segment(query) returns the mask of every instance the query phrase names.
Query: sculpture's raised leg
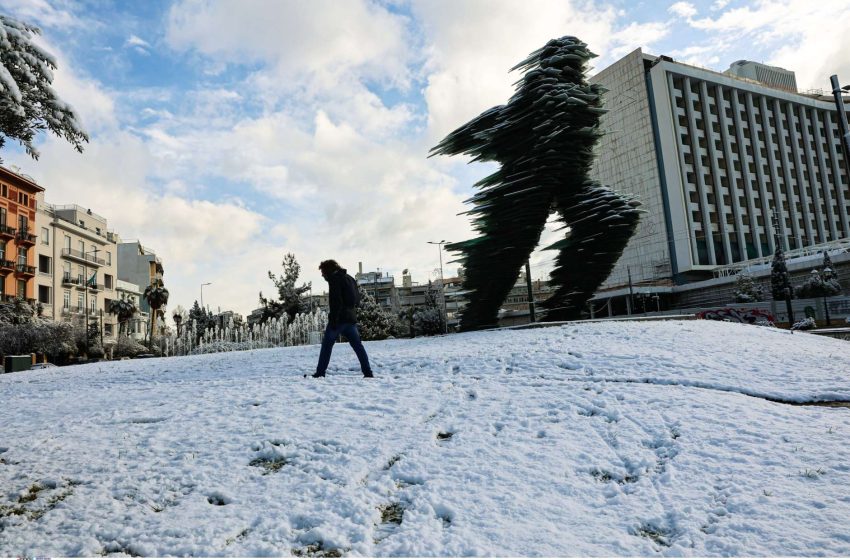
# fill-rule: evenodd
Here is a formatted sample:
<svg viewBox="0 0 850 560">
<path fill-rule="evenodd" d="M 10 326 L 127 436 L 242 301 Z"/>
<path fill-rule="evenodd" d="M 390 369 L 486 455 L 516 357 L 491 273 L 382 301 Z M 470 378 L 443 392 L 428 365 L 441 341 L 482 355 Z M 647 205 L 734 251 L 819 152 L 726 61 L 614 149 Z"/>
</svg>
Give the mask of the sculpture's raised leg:
<svg viewBox="0 0 850 560">
<path fill-rule="evenodd" d="M 637 226 L 641 211 L 636 209 L 637 203 L 625 196 L 618 194 L 606 187 L 591 183 L 575 195 L 556 198 L 555 207 L 563 222 L 571 227 L 565 238 L 546 248 L 559 250 L 555 265 L 550 275 L 550 284 L 556 288 L 556 292 L 542 304 L 546 320 L 565 320 L 578 319 L 587 302 L 601 283 L 608 277 Z"/>
</svg>

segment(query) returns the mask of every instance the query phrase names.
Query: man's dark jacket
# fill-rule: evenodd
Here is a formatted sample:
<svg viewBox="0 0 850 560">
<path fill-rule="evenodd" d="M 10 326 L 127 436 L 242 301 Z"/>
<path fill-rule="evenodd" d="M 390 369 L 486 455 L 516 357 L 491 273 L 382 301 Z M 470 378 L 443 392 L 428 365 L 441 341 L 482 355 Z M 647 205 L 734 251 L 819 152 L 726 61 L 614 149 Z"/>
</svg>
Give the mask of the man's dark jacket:
<svg viewBox="0 0 850 560">
<path fill-rule="evenodd" d="M 329 309 L 328 323 L 332 326 L 349 323 L 356 323 L 357 319 L 355 308 L 345 304 L 343 294 L 346 287 L 345 285 L 347 273 L 347 269 L 338 269 L 327 278 L 329 286 Z"/>
</svg>

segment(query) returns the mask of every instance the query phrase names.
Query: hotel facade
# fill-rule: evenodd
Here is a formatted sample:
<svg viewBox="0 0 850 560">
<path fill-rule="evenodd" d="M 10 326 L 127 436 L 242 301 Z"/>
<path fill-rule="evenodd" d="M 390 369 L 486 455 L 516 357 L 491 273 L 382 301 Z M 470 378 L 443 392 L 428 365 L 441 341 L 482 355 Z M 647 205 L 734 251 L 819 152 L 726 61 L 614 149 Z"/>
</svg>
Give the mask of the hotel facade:
<svg viewBox="0 0 850 560">
<path fill-rule="evenodd" d="M 719 303 L 726 299 L 735 274 L 742 270 L 769 271 L 769 263 L 777 243 L 787 254 L 790 269 L 798 256 L 807 275 L 816 254 L 829 250 L 836 265 L 850 259 L 850 185 L 836 108 L 830 97 L 796 94 L 793 73 L 740 60 L 723 74 L 643 53 L 639 48 L 590 79 L 608 89 L 602 125 L 605 135 L 600 141 L 593 173 L 596 179 L 620 192 L 636 194 L 647 211 L 617 265 L 593 299 L 597 304 L 624 296 L 639 287 L 641 291 L 663 297 L 667 305 L 680 306 L 701 302 Z M 742 75 L 763 76 L 763 83 Z"/>
</svg>

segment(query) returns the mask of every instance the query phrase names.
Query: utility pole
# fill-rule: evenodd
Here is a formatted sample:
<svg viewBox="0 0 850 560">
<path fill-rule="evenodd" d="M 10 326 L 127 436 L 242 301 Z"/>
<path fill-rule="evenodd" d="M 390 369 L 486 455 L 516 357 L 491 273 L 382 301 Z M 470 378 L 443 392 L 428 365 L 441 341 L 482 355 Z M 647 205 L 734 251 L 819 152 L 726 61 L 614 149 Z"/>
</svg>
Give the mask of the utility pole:
<svg viewBox="0 0 850 560">
<path fill-rule="evenodd" d="M 441 242 L 426 242 L 429 244 L 434 244 L 438 245 L 440 268 L 440 279 L 441 297 L 443 306 L 444 320 L 444 333 L 447 334 L 448 332 L 447 322 L 448 322 L 444 283 L 443 277 L 442 254 L 442 244 L 451 243 L 444 240 L 439 241 Z"/>
<path fill-rule="evenodd" d="M 848 131 L 848 122 L 842 96 L 842 92 L 850 90 L 850 86 L 841 87 L 837 75 L 832 75 L 830 78 L 833 89 L 832 91 L 837 109 L 838 113 L 838 124 L 842 139 L 842 145 L 844 149 L 845 162 L 847 166 L 850 166 L 850 131 Z"/>
<path fill-rule="evenodd" d="M 535 315 L 535 304 L 533 295 L 531 275 L 530 268 L 530 262 L 528 259 L 525 266 L 526 274 L 526 281 L 528 297 L 529 305 L 530 318 L 530 322 L 536 322 Z"/>
</svg>

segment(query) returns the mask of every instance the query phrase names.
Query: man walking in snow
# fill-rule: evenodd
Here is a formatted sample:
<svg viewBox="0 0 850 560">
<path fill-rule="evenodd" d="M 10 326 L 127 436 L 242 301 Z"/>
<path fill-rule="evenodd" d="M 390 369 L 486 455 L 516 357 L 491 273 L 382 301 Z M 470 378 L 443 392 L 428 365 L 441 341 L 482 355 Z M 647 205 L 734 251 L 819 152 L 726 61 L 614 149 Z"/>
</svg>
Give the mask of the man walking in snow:
<svg viewBox="0 0 850 560">
<path fill-rule="evenodd" d="M 317 378 L 325 376 L 334 344 L 340 334 L 346 337 L 358 358 L 364 378 L 374 378 L 367 354 L 360 337 L 356 324 L 357 320 L 355 308 L 360 299 L 359 290 L 354 279 L 333 259 L 322 261 L 319 267 L 324 279 L 329 283 L 329 308 L 328 323 L 323 338 L 316 373 L 311 376 Z"/>
</svg>

